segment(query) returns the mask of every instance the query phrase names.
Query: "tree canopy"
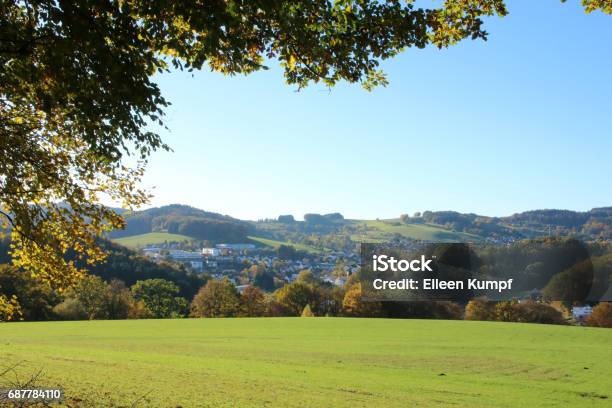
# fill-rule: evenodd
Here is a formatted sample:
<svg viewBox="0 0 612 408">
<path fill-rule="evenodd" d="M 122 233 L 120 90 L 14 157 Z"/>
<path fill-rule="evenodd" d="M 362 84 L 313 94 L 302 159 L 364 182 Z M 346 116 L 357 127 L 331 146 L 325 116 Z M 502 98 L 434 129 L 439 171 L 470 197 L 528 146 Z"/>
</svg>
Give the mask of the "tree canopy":
<svg viewBox="0 0 612 408">
<path fill-rule="evenodd" d="M 14 263 L 34 273 L 38 279 L 61 289 L 74 284 L 84 273 L 74 258 L 82 258 L 93 264 L 105 257 L 95 239 L 103 231 L 123 227 L 124 221 L 116 212 L 99 203 L 105 196 L 129 208 L 143 204 L 149 196 L 138 187 L 148 156 L 157 149 L 168 149 L 157 133 L 150 131 L 150 124 L 163 125 L 164 109 L 169 105 L 151 76 L 174 69 L 192 70 L 207 67 L 226 74 L 246 74 L 265 68 L 271 59 L 280 61 L 287 82 L 300 88 L 319 81 L 330 87 L 340 81 L 362 84 L 367 90 L 387 82 L 378 64 L 409 47 L 448 46 L 467 38 L 486 39 L 482 17 L 508 14 L 503 0 L 447 0 L 439 7 L 417 8 L 412 1 L 330 0 L 289 1 L 245 0 L 208 1 L 112 0 L 7 0 L 0 3 L 0 212 L 3 231 L 11 231 Z M 599 9 L 612 14 L 611 0 L 582 0 L 587 12 Z"/>
</svg>

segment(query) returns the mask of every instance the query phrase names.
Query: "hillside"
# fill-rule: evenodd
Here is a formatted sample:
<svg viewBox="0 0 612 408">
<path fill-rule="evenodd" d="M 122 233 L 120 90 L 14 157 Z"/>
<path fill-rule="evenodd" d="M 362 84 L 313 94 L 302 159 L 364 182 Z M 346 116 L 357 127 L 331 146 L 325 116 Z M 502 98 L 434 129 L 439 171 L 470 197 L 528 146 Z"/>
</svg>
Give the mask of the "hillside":
<svg viewBox="0 0 612 408">
<path fill-rule="evenodd" d="M 556 236 L 571 236 L 586 240 L 612 239 L 612 207 L 598 208 L 585 212 L 562 210 L 537 210 L 520 213 L 505 217 L 492 217 L 448 211 L 427 211 L 410 216 L 405 214 L 396 219 L 374 220 L 347 220 L 340 213 L 322 214 L 304 214 L 304 221 L 296 221 L 292 215 L 281 215 L 277 220 L 245 221 L 183 205 L 171 205 L 137 212 L 124 214 L 128 224 L 125 230 L 112 232 L 109 237 L 126 246 L 136 248 L 151 244 L 190 240 L 207 241 L 212 244 L 226 242 L 230 243 L 254 241 L 264 246 L 277 247 L 282 244 L 295 246 L 309 252 L 319 252 L 329 250 L 354 250 L 356 244 L 363 242 L 378 242 L 405 239 L 445 242 L 478 242 L 482 241 L 505 242 L 551 235 Z"/>
<path fill-rule="evenodd" d="M 109 233 L 109 238 L 114 239 L 152 233 L 165 233 L 181 235 L 196 239 L 217 242 L 240 242 L 245 240 L 252 227 L 251 224 L 228 216 L 205 211 L 184 205 L 175 204 L 157 208 L 123 214 L 127 224 L 125 230 L 116 230 Z M 144 242 L 148 244 L 157 242 Z"/>
<path fill-rule="evenodd" d="M 113 239 L 113 241 L 129 248 L 135 249 L 144 247 L 148 245 L 155 245 L 165 243 L 190 241 L 194 239 L 194 238 L 185 235 L 173 234 L 165 232 L 153 232 L 142 234 L 129 236 Z"/>
<path fill-rule="evenodd" d="M 325 252 L 325 250 L 308 245 L 301 244 L 297 244 L 292 242 L 284 241 L 278 241 L 270 239 L 260 237 L 256 236 L 249 236 L 250 241 L 267 247 L 274 248 L 278 248 L 282 245 L 293 246 L 297 250 L 316 254 Z"/>
<path fill-rule="evenodd" d="M 557 235 L 574 236 L 589 240 L 596 239 L 612 239 L 612 207 L 605 207 L 601 208 L 595 208 L 585 212 L 552 209 L 536 210 L 519 213 L 504 217 L 492 217 L 473 214 L 466 214 L 453 211 L 426 211 L 413 216 L 403 215 L 401 220 L 406 223 L 427 223 L 437 225 L 447 229 L 474 234 L 479 236 L 500 238 L 505 237 L 530 238 L 535 236 L 548 235 Z"/>
<path fill-rule="evenodd" d="M 121 280 L 129 286 L 140 280 L 159 278 L 174 282 L 180 289 L 181 296 L 191 298 L 201 286 L 205 284 L 206 278 L 186 271 L 177 264 L 166 262 L 154 262 L 148 258 L 123 245 L 118 245 L 110 241 L 103 240 L 100 245 L 108 252 L 108 257 L 104 262 L 94 265 L 82 265 L 91 273 L 99 276 L 108 281 L 115 279 Z M 10 243 L 8 239 L 0 240 L 0 264 L 12 262 L 8 252 Z"/>
<path fill-rule="evenodd" d="M 153 262 L 145 256 L 140 255 L 136 252 L 123 246 L 110 242 L 106 241 L 102 243 L 108 253 L 108 256 L 105 262 L 88 267 L 92 274 L 97 275 L 107 281 L 114 279 L 122 280 L 128 286 L 133 285 L 136 281 L 141 280 L 160 278 L 168 280 L 173 282 L 180 288 L 180 295 L 190 299 L 206 281 L 206 277 L 186 271 L 177 264 L 164 261 L 162 262 Z"/>
<path fill-rule="evenodd" d="M 11 323 L 1 325 L 0 368 L 16 364 L 21 379 L 41 370 L 45 386 L 60 384 L 70 401 L 82 401 L 71 406 L 135 406 L 194 407 L 198 406 L 281 407 L 363 407 L 368 406 L 403 407 L 504 407 L 513 406 L 538 407 L 565 406 L 594 408 L 608 406 L 612 396 L 608 381 L 612 374 L 612 330 L 592 328 L 489 322 L 330 318 L 243 318 L 239 319 L 200 319 Z"/>
<path fill-rule="evenodd" d="M 401 223 L 398 218 L 394 220 L 354 221 L 354 225 L 358 228 L 358 232 L 351 236 L 352 239 L 361 242 L 376 242 L 389 240 L 390 236 L 400 235 L 404 238 L 427 241 L 450 242 L 479 241 L 483 238 L 473 234 L 459 232 L 445 229 L 439 226 L 427 224 Z"/>
</svg>

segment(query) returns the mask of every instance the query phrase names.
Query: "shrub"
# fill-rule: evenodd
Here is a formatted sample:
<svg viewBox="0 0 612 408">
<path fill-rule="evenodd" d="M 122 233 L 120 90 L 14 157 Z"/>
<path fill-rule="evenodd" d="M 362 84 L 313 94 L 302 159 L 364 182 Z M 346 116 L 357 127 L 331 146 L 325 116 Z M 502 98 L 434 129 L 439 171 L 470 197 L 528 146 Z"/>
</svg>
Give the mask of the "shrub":
<svg viewBox="0 0 612 408">
<path fill-rule="evenodd" d="M 362 300 L 362 288 L 359 282 L 348 289 L 345 294 L 342 304 L 343 313 L 348 316 L 359 317 L 376 317 L 381 315 L 381 306 L 380 302 L 367 302 Z"/>
<path fill-rule="evenodd" d="M 516 301 L 508 301 L 498 303 L 495 308 L 496 320 L 511 322 L 533 323 L 554 324 L 567 324 L 560 311 L 548 304 L 528 300 L 520 303 Z"/>
<path fill-rule="evenodd" d="M 267 295 L 266 310 L 265 315 L 269 317 L 277 317 L 292 316 L 291 312 L 283 305 L 276 300 L 275 295 Z"/>
<path fill-rule="evenodd" d="M 275 292 L 276 301 L 286 310 L 287 310 L 290 316 L 300 316 L 304 308 L 308 304 L 313 304 L 317 303 L 317 290 L 311 285 L 301 281 L 297 281 L 284 286 Z"/>
<path fill-rule="evenodd" d="M 57 315 L 60 320 L 87 320 L 89 316 L 85 308 L 78 299 L 70 297 L 59 304 L 53 308 L 53 312 Z"/>
<path fill-rule="evenodd" d="M 493 303 L 489 302 L 487 298 L 474 298 L 467 303 L 465 310 L 465 320 L 475 320 L 484 321 L 495 320 L 495 306 Z"/>
<path fill-rule="evenodd" d="M 312 311 L 309 304 L 307 304 L 304 308 L 301 314 L 301 317 L 315 317 L 314 313 Z"/>
<path fill-rule="evenodd" d="M 533 301 L 525 301 L 525 302 L 514 304 L 515 314 L 515 318 L 517 322 L 551 324 L 566 324 L 566 321 L 560 311 L 549 305 L 544 303 L 540 303 Z"/>
<path fill-rule="evenodd" d="M 514 300 L 510 301 L 503 301 L 496 304 L 494 310 L 495 316 L 495 320 L 499 321 L 510 322 L 516 322 L 516 316 L 515 312 L 516 312 L 515 306 L 519 303 Z"/>
<path fill-rule="evenodd" d="M 586 319 L 586 323 L 588 326 L 599 327 L 603 327 L 612 328 L 612 302 L 600 302 L 597 306 L 593 308 L 592 314 Z"/>
<path fill-rule="evenodd" d="M 152 318 L 153 316 L 152 312 L 148 309 L 144 301 L 140 300 L 133 300 L 133 298 L 128 311 L 127 318 L 130 319 L 143 319 Z"/>
</svg>

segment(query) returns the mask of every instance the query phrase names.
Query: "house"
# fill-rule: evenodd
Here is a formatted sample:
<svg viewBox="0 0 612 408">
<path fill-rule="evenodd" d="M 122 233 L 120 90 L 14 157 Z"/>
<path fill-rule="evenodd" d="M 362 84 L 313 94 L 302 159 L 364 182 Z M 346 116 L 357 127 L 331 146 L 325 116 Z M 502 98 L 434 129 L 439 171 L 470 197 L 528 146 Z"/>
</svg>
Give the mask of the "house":
<svg viewBox="0 0 612 408">
<path fill-rule="evenodd" d="M 147 247 L 142 250 L 143 254 L 147 257 L 155 261 L 159 261 L 162 259 L 161 250 L 160 248 L 154 247 Z"/>
<path fill-rule="evenodd" d="M 170 250 L 168 254 L 171 259 L 175 261 L 180 262 L 189 266 L 193 269 L 197 271 L 202 271 L 204 263 L 203 255 L 199 252 L 179 250 Z"/>
<path fill-rule="evenodd" d="M 202 255 L 207 256 L 213 257 L 217 257 L 221 255 L 221 250 L 217 248 L 203 248 L 202 251 Z"/>
<path fill-rule="evenodd" d="M 254 244 L 250 244 L 240 243 L 238 244 L 220 244 L 216 245 L 216 248 L 222 251 L 238 251 L 249 250 L 253 250 L 256 248 Z"/>
<path fill-rule="evenodd" d="M 582 322 L 591 315 L 592 311 L 592 307 L 590 306 L 577 306 L 572 308 L 572 316 L 574 320 L 578 322 Z"/>
</svg>

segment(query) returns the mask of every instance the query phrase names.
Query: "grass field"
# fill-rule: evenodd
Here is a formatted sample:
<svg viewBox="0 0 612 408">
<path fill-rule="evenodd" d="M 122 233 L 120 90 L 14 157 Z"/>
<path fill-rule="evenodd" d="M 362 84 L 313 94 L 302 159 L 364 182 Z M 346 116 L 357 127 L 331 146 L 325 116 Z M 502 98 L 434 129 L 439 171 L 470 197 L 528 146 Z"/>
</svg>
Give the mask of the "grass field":
<svg viewBox="0 0 612 408">
<path fill-rule="evenodd" d="M 388 241 L 391 234 L 398 234 L 406 238 L 429 241 L 446 242 L 453 242 L 480 241 L 482 238 L 472 234 L 446 230 L 440 227 L 424 224 L 407 224 L 399 223 L 399 220 L 354 220 L 355 225 L 364 225 L 367 229 L 363 234 L 354 235 L 350 238 L 358 242 L 377 242 Z"/>
<path fill-rule="evenodd" d="M 318 248 L 308 245 L 296 243 L 281 241 L 274 240 L 266 238 L 254 236 L 248 236 L 249 239 L 263 245 L 274 248 L 278 248 L 280 245 L 284 245 L 293 246 L 297 250 L 318 254 L 319 253 L 323 253 L 324 251 Z"/>
<path fill-rule="evenodd" d="M 410 407 L 549 407 L 558 406 L 609 407 L 612 403 L 612 330 L 575 327 L 484 322 L 322 318 L 262 318 L 258 319 L 209 319 L 20 323 L 0 324 L 0 366 L 19 362 L 22 376 L 42 368 L 45 377 L 39 383 L 47 387 L 63 386 L 68 396 L 82 401 L 82 406 L 129 406 L 145 394 L 137 406 L 172 407 Z"/>
<path fill-rule="evenodd" d="M 113 241 L 130 248 L 138 248 L 150 245 L 160 244 L 166 242 L 177 242 L 194 240 L 192 238 L 184 235 L 167 233 L 165 232 L 152 232 L 154 233 L 149 233 L 114 239 Z"/>
</svg>

